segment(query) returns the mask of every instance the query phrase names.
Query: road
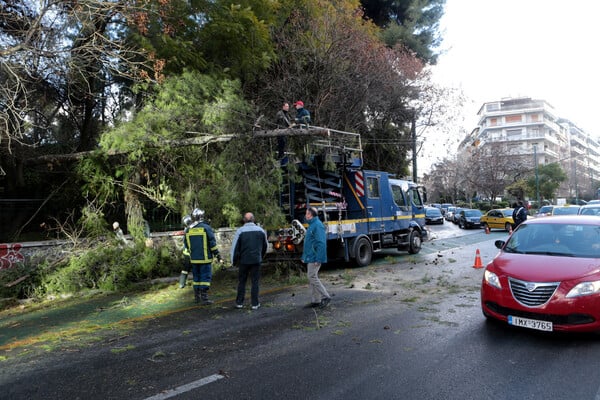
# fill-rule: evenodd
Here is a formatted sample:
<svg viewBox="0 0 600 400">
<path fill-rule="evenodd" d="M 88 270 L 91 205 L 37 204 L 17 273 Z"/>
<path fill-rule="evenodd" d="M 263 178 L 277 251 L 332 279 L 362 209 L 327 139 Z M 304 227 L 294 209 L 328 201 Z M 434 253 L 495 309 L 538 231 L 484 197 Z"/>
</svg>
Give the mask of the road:
<svg viewBox="0 0 600 400">
<path fill-rule="evenodd" d="M 309 300 L 305 285 L 263 295 L 263 307 L 257 311 L 233 309 L 229 304 L 156 318 L 119 340 L 67 352 L 52 351 L 45 355 L 0 361 L 0 397 L 10 399 L 378 399 L 600 399 L 600 344 L 597 335 L 572 335 L 538 332 L 486 322 L 479 307 L 479 286 L 483 269 L 473 268 L 476 250 L 480 250 L 484 265 L 497 253 L 493 241 L 507 237 L 506 232 L 495 231 L 486 236 L 482 230 L 461 230 L 453 224 L 430 227 L 434 240 L 426 243 L 420 254 L 395 257 L 389 254 L 379 255 L 371 267 L 351 270 L 330 268 L 322 274 L 333 297 L 330 307 L 324 310 L 304 309 Z"/>
</svg>

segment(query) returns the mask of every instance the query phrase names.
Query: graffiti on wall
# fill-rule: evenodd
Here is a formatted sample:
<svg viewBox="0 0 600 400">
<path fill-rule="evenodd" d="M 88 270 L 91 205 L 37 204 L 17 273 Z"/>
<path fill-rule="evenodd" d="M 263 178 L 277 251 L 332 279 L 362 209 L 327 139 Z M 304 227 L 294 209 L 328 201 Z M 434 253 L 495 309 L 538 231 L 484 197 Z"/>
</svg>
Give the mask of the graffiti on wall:
<svg viewBox="0 0 600 400">
<path fill-rule="evenodd" d="M 25 259 L 21 252 L 22 244 L 0 244 L 0 270 L 14 267 L 16 263 L 21 262 Z"/>
</svg>

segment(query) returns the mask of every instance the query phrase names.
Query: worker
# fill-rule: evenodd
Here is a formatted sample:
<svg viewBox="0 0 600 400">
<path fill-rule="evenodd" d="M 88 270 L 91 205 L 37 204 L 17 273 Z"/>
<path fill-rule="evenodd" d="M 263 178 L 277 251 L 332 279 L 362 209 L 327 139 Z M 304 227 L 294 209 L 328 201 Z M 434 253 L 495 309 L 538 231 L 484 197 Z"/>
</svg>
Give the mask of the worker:
<svg viewBox="0 0 600 400">
<path fill-rule="evenodd" d="M 197 208 L 191 214 L 193 222 L 185 231 L 184 240 L 184 248 L 188 250 L 190 255 L 190 262 L 192 267 L 194 296 L 196 304 L 202 302 L 203 305 L 208 305 L 213 303 L 208 297 L 208 292 L 210 288 L 212 277 L 212 262 L 214 258 L 221 263 L 223 262 L 218 249 L 214 232 L 212 228 L 204 221 L 204 211 Z"/>
</svg>

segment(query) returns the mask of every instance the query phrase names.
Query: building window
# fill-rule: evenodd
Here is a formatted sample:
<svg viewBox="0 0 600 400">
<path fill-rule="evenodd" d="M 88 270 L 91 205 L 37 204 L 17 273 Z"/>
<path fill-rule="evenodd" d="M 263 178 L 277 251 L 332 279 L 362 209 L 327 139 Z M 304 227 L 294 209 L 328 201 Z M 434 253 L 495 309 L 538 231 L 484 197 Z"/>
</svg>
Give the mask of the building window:
<svg viewBox="0 0 600 400">
<path fill-rule="evenodd" d="M 500 107 L 498 103 L 490 103 L 486 105 L 486 109 L 488 112 L 491 111 L 497 111 L 501 108 Z"/>
<path fill-rule="evenodd" d="M 531 122 L 538 122 L 540 121 L 540 117 L 539 114 L 534 114 L 529 118 L 531 118 Z"/>
<path fill-rule="evenodd" d="M 512 137 L 521 135 L 521 129 L 510 129 L 505 132 L 507 132 L 507 136 Z"/>
<path fill-rule="evenodd" d="M 513 123 L 520 122 L 522 121 L 522 117 L 519 113 L 519 115 L 509 115 L 505 116 L 505 119 L 506 123 Z"/>
<path fill-rule="evenodd" d="M 490 126 L 496 126 L 498 123 L 497 118 L 490 118 Z"/>
</svg>

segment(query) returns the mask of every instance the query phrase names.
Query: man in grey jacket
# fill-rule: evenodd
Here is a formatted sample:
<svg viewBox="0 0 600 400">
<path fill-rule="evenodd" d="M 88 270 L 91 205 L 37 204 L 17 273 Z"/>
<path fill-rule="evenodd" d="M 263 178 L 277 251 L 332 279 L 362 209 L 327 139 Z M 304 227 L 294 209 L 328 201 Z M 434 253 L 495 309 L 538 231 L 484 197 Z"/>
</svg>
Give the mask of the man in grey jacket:
<svg viewBox="0 0 600 400">
<path fill-rule="evenodd" d="M 244 225 L 237 230 L 232 243 L 231 252 L 231 260 L 232 264 L 238 267 L 238 284 L 236 302 L 236 308 L 243 308 L 245 293 L 245 287 L 249 274 L 251 278 L 251 310 L 257 310 L 260 306 L 258 296 L 259 290 L 260 267 L 268 245 L 266 232 L 262 228 L 255 224 L 254 215 L 248 211 L 243 218 Z"/>
</svg>

